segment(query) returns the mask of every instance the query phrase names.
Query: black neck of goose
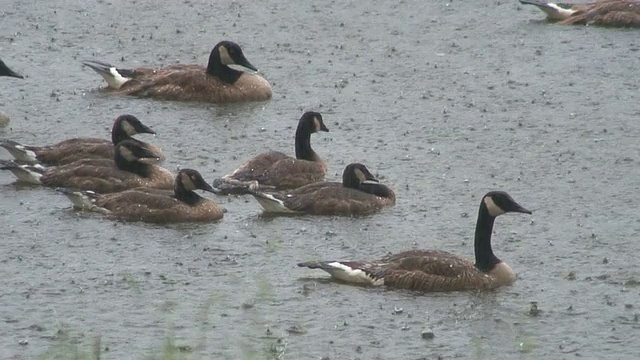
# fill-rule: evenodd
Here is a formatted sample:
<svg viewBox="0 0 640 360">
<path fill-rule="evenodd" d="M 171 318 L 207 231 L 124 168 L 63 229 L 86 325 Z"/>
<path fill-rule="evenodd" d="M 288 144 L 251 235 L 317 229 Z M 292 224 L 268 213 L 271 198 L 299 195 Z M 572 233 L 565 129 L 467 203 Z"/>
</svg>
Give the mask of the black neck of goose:
<svg viewBox="0 0 640 360">
<path fill-rule="evenodd" d="M 218 54 L 215 52 L 210 55 L 210 57 L 207 69 L 207 74 L 217 77 L 224 82 L 229 84 L 233 84 L 242 76 L 242 72 L 232 69 L 226 65 L 222 64 Z"/>
<path fill-rule="evenodd" d="M 295 150 L 296 158 L 306 160 L 312 161 L 316 161 L 319 159 L 317 155 L 313 150 L 310 143 L 311 133 L 306 127 L 299 127 L 296 132 L 295 141 Z"/>
<path fill-rule="evenodd" d="M 175 197 L 180 201 L 192 206 L 194 205 L 202 199 L 202 197 L 193 191 L 186 190 L 180 181 L 176 181 L 174 188 Z"/>
<path fill-rule="evenodd" d="M 137 161 L 130 161 L 119 155 L 116 151 L 115 161 L 117 168 L 121 170 L 130 172 L 139 175 L 143 177 L 148 177 L 152 166 L 149 164 L 142 163 Z"/>
<path fill-rule="evenodd" d="M 480 207 L 476 226 L 474 247 L 475 251 L 475 257 L 476 261 L 475 265 L 480 271 L 487 272 L 491 270 L 497 264 L 502 261 L 493 254 L 491 242 L 492 231 L 495 219 L 496 218 L 490 215 L 483 200 Z"/>
</svg>

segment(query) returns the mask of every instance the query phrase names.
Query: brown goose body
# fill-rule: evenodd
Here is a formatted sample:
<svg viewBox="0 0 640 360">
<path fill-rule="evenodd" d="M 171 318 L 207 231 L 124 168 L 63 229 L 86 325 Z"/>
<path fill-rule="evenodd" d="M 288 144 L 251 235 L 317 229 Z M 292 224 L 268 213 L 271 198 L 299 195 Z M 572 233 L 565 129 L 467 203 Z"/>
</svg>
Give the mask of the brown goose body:
<svg viewBox="0 0 640 360">
<path fill-rule="evenodd" d="M 363 164 L 354 163 L 347 166 L 343 173 L 343 182 L 319 182 L 303 186 L 292 190 L 275 193 L 267 193 L 256 191 L 251 192 L 266 212 L 271 213 L 301 213 L 317 215 L 341 215 L 346 216 L 372 213 L 385 207 L 395 205 L 396 199 L 395 193 L 388 187 L 378 182 Z"/>
<path fill-rule="evenodd" d="M 274 190 L 291 189 L 323 180 L 326 173 L 326 165 L 310 146 L 310 134 L 320 131 L 329 131 L 324 124 L 321 115 L 316 112 L 305 112 L 299 121 L 295 138 L 296 157 L 294 158 L 281 152 L 273 151 L 260 154 L 246 162 L 231 173 L 219 179 L 214 180 L 213 186 L 218 194 L 249 194 L 249 186 L 257 190 Z"/>
<path fill-rule="evenodd" d="M 554 3 L 542 0 L 520 0 L 521 3 L 528 4 L 536 6 L 546 13 L 549 20 L 554 21 L 564 25 L 592 25 L 616 27 L 640 27 L 640 0 L 600 0 L 588 3 Z"/>
<path fill-rule="evenodd" d="M 74 138 L 65 140 L 56 144 L 44 146 L 35 146 L 23 145 L 10 140 L 0 141 L 0 146 L 6 149 L 15 158 L 16 162 L 24 164 L 29 164 L 62 165 L 85 159 L 113 159 L 115 146 L 121 141 L 129 139 L 137 141 L 156 152 L 158 157 L 165 159 L 161 149 L 155 145 L 143 143 L 130 137 L 136 134 L 142 133 L 155 134 L 153 130 L 141 122 L 134 115 L 121 115 L 115 121 L 112 130 L 112 138 L 110 141 L 105 139 L 95 138 Z"/>
<path fill-rule="evenodd" d="M 411 250 L 387 256 L 379 260 L 369 261 L 316 261 L 299 263 L 298 266 L 324 270 L 336 278 L 346 282 L 378 286 L 384 285 L 389 287 L 429 292 L 481 290 L 492 289 L 512 284 L 516 280 L 516 276 L 510 267 L 494 255 L 491 246 L 491 236 L 495 217 L 508 212 L 532 213 L 516 203 L 508 194 L 501 192 L 489 192 L 482 199 L 476 226 L 475 247 L 475 262 L 448 252 L 435 250 Z"/>
<path fill-rule="evenodd" d="M 189 64 L 178 64 L 156 69 L 146 67 L 134 69 L 119 69 L 109 64 L 97 61 L 84 61 L 83 63 L 102 75 L 109 84 L 109 89 L 112 93 L 165 100 L 207 102 L 212 103 L 225 103 L 245 101 L 260 101 L 269 100 L 272 96 L 272 88 L 268 81 L 258 75 L 232 69 L 229 65 L 236 65 L 252 71 L 257 71 L 245 57 L 240 47 L 235 43 L 228 41 L 222 41 L 215 46 L 210 55 L 208 66 Z"/>
<path fill-rule="evenodd" d="M 212 200 L 202 197 L 193 191 L 197 189 L 212 191 L 211 186 L 204 180 L 199 172 L 191 169 L 181 169 L 176 177 L 174 191 L 141 187 L 110 194 L 96 194 L 92 192 L 81 192 L 70 190 L 62 190 L 72 201 L 76 207 L 86 210 L 105 213 L 108 217 L 131 221 L 141 221 L 155 223 L 202 222 L 209 222 L 222 219 L 224 210 Z"/>
<path fill-rule="evenodd" d="M 46 168 L 39 165 L 20 165 L 10 161 L 0 161 L 0 169 L 12 171 L 20 181 L 52 187 L 60 187 L 94 191 L 100 193 L 109 193 L 122 191 L 138 187 L 147 187 L 163 189 L 172 189 L 174 180 L 171 172 L 153 163 L 159 161 L 154 152 L 133 140 L 126 140 L 119 143 L 115 151 L 114 160 L 104 159 L 87 159 L 60 166 Z"/>
</svg>

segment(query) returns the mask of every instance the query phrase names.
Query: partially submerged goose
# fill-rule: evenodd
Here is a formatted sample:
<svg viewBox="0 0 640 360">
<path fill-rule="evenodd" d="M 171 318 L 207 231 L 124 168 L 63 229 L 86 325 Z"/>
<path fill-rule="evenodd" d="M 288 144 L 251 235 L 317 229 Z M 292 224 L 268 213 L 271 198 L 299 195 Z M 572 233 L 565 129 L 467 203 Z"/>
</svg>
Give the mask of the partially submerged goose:
<svg viewBox="0 0 640 360">
<path fill-rule="evenodd" d="M 517 203 L 505 192 L 494 191 L 486 194 L 481 200 L 475 234 L 475 262 L 448 252 L 435 250 L 411 250 L 388 256 L 376 261 L 337 261 L 307 262 L 299 263 L 298 266 L 324 270 L 339 280 L 351 283 L 416 290 L 426 292 L 459 291 L 491 289 L 512 284 L 517 278 L 510 267 L 494 255 L 491 245 L 491 239 L 494 221 L 497 216 L 510 212 L 531 214 L 531 212 Z"/>
<path fill-rule="evenodd" d="M 211 200 L 199 195 L 194 191 L 198 189 L 213 192 L 212 187 L 206 182 L 198 171 L 191 169 L 182 169 L 177 174 L 173 191 L 148 188 L 143 187 L 110 194 L 98 194 L 92 191 L 77 191 L 69 189 L 58 189 L 71 200 L 75 207 L 83 210 L 103 213 L 109 217 L 131 221 L 140 221 L 156 223 L 205 222 L 220 220 L 223 216 L 223 209 Z"/>
<path fill-rule="evenodd" d="M 295 158 L 281 152 L 271 151 L 260 154 L 246 162 L 231 173 L 219 179 L 214 180 L 213 186 L 218 194 L 247 194 L 250 186 L 257 190 L 272 190 L 291 189 L 323 180 L 326 172 L 326 165 L 311 147 L 310 142 L 311 134 L 321 131 L 329 132 L 328 128 L 324 124 L 321 114 L 314 112 L 306 112 L 300 117 L 295 136 Z"/>
<path fill-rule="evenodd" d="M 14 77 L 23 79 L 23 76 L 17 73 L 12 70 L 0 59 L 0 76 Z"/>
<path fill-rule="evenodd" d="M 276 193 L 266 193 L 257 191 L 251 192 L 266 212 L 271 213 L 302 213 L 320 215 L 351 215 L 372 213 L 384 207 L 394 205 L 396 200 L 395 193 L 388 187 L 379 183 L 364 165 L 358 163 L 348 164 L 344 171 L 342 183 L 338 182 L 319 182 L 307 185 L 288 191 Z"/>
<path fill-rule="evenodd" d="M 547 18 L 551 21 L 566 25 L 595 25 L 617 27 L 640 27 L 640 0 L 599 0 L 588 3 L 555 3 L 542 0 L 520 0 L 520 3 L 525 4 L 534 5 L 547 14 Z"/>
<path fill-rule="evenodd" d="M 111 141 L 105 139 L 95 138 L 74 138 L 62 141 L 56 144 L 45 146 L 33 146 L 23 145 L 11 140 L 0 140 L 0 146 L 6 149 L 14 158 L 17 163 L 27 164 L 61 165 L 84 159 L 98 159 L 102 158 L 113 159 L 115 146 L 120 142 L 127 139 L 134 139 L 130 136 L 141 133 L 156 134 L 152 129 L 142 123 L 139 119 L 132 115 L 121 115 L 115 121 L 112 130 L 112 137 Z M 150 144 L 145 145 L 151 148 L 154 148 L 158 156 L 163 158 L 162 151 Z"/>
<path fill-rule="evenodd" d="M 168 100 L 208 102 L 213 103 L 224 103 L 246 101 L 261 101 L 271 99 L 272 91 L 270 84 L 259 75 L 245 71 L 258 71 L 246 58 L 238 44 L 230 41 L 220 41 L 211 52 L 207 66 L 180 64 L 174 64 L 158 69 L 147 68 L 125 69 L 117 68 L 107 63 L 93 60 L 83 61 L 83 64 L 93 69 L 104 78 L 113 93 Z"/>
<path fill-rule="evenodd" d="M 138 187 L 147 187 L 163 189 L 172 189 L 174 184 L 174 176 L 167 170 L 155 164 L 159 159 L 158 155 L 151 149 L 147 148 L 145 144 L 129 139 L 119 143 L 115 150 L 114 160 L 108 159 L 92 159 L 80 160 L 69 164 L 53 167 L 44 167 L 40 165 L 20 165 L 12 161 L 0 160 L 0 170 L 9 170 L 17 177 L 19 181 L 53 187 L 75 188 L 81 190 L 90 190 L 100 193 L 111 193 Z"/>
</svg>

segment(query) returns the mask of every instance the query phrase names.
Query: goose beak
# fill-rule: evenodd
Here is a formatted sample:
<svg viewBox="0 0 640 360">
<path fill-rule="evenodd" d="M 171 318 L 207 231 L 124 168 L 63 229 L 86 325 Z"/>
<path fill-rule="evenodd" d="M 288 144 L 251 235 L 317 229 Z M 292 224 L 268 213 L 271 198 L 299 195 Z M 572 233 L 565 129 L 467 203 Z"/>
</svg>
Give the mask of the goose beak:
<svg viewBox="0 0 640 360">
<path fill-rule="evenodd" d="M 516 203 L 513 210 L 511 211 L 516 212 L 528 214 L 532 214 L 532 211 L 529 210 Z"/>
<path fill-rule="evenodd" d="M 251 72 L 258 72 L 258 69 L 254 66 L 243 56 L 241 56 L 243 57 L 236 62 L 237 63 L 226 65 L 229 67 L 233 69 L 238 71 Z"/>
<path fill-rule="evenodd" d="M 212 186 L 205 181 L 203 181 L 200 185 L 199 189 L 201 189 L 201 190 L 213 193 L 217 192 L 216 191 Z"/>
<path fill-rule="evenodd" d="M 320 131 L 329 132 L 329 130 L 324 124 L 323 122 L 320 127 Z"/>
<path fill-rule="evenodd" d="M 156 132 L 149 127 L 145 125 L 142 125 L 141 130 L 140 128 L 139 133 L 144 133 L 149 134 L 156 135 Z"/>
</svg>

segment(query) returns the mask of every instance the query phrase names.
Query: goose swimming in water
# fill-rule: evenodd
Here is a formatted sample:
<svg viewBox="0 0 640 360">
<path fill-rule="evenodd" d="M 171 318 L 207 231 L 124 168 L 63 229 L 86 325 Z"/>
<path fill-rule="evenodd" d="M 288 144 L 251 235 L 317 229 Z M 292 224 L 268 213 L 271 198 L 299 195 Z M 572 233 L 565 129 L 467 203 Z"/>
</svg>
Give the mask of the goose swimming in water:
<svg viewBox="0 0 640 360">
<path fill-rule="evenodd" d="M 311 134 L 321 131 L 327 132 L 330 130 L 325 126 L 321 114 L 314 112 L 306 112 L 300 117 L 295 135 L 295 158 L 278 151 L 270 151 L 258 155 L 243 164 L 231 173 L 219 179 L 214 180 L 213 185 L 217 194 L 248 194 L 250 186 L 255 190 L 267 191 L 297 188 L 301 186 L 323 180 L 326 173 L 326 165 L 311 147 L 310 140 Z"/>
<path fill-rule="evenodd" d="M 344 169 L 342 182 L 317 182 L 288 191 L 276 193 L 266 193 L 258 191 L 252 191 L 253 195 L 263 208 L 266 213 L 275 213 L 329 215 L 346 215 L 346 216 L 371 213 L 385 207 L 394 205 L 396 200 L 395 193 L 387 186 L 379 183 L 364 165 L 357 163 L 351 163 Z"/>
<path fill-rule="evenodd" d="M 139 119 L 132 115 L 121 115 L 114 122 L 111 141 L 99 138 L 76 138 L 68 139 L 52 145 L 44 146 L 35 146 L 23 145 L 14 141 L 8 140 L 0 140 L 0 146 L 6 149 L 14 158 L 17 163 L 25 164 L 62 165 L 71 163 L 78 160 L 87 159 L 113 159 L 115 146 L 120 142 L 127 139 L 133 139 L 132 136 L 140 133 L 155 134 L 157 133 L 142 123 Z M 160 149 L 150 144 L 144 144 L 149 148 L 154 148 L 158 155 L 164 158 Z"/>
<path fill-rule="evenodd" d="M 188 64 L 173 64 L 158 69 L 148 68 L 122 69 L 101 61 L 89 60 L 83 61 L 83 64 L 91 68 L 103 77 L 108 84 L 111 93 L 166 100 L 208 102 L 213 103 L 225 103 L 247 101 L 261 101 L 270 99 L 272 95 L 271 85 L 265 79 L 258 75 L 247 71 L 254 72 L 258 70 L 248 61 L 239 45 L 230 41 L 220 41 L 211 52 L 207 66 Z"/>
<path fill-rule="evenodd" d="M 156 223 L 205 222 L 220 220 L 223 216 L 224 210 L 214 202 L 195 193 L 196 189 L 213 192 L 212 187 L 206 182 L 198 171 L 191 169 L 181 169 L 176 176 L 174 190 L 163 190 L 143 187 L 109 194 L 98 194 L 92 191 L 78 191 L 70 189 L 58 189 L 70 199 L 76 208 L 105 214 L 107 217 L 132 221 L 140 221 Z"/>
<path fill-rule="evenodd" d="M 531 212 L 517 203 L 506 192 L 494 191 L 486 194 L 481 200 L 476 227 L 474 244 L 475 254 L 475 263 L 468 259 L 448 252 L 435 250 L 411 250 L 387 256 L 379 260 L 371 261 L 315 261 L 299 263 L 298 266 L 324 270 L 333 277 L 348 283 L 371 285 L 431 292 L 478 290 L 492 289 L 512 284 L 516 279 L 514 272 L 507 264 L 495 256 L 492 250 L 491 239 L 494 222 L 496 217 L 506 213 L 513 212 L 531 214 Z"/>
<path fill-rule="evenodd" d="M 555 3 L 543 0 L 519 0 L 523 4 L 534 5 L 547 14 L 547 18 L 551 21 L 557 22 L 564 25 L 595 25 L 617 27 L 640 27 L 640 0 L 600 0 L 587 3 Z"/>
<path fill-rule="evenodd" d="M 159 161 L 158 154 L 144 144 L 130 139 L 121 142 L 116 146 L 114 159 L 87 159 L 60 166 L 46 167 L 39 165 L 20 165 L 12 161 L 0 160 L 0 170 L 9 170 L 22 182 L 33 184 L 39 184 L 50 187 L 60 187 L 94 191 L 100 193 L 111 193 L 138 187 L 147 187 L 163 189 L 174 189 L 174 176 L 167 170 L 155 164 Z"/>
</svg>

